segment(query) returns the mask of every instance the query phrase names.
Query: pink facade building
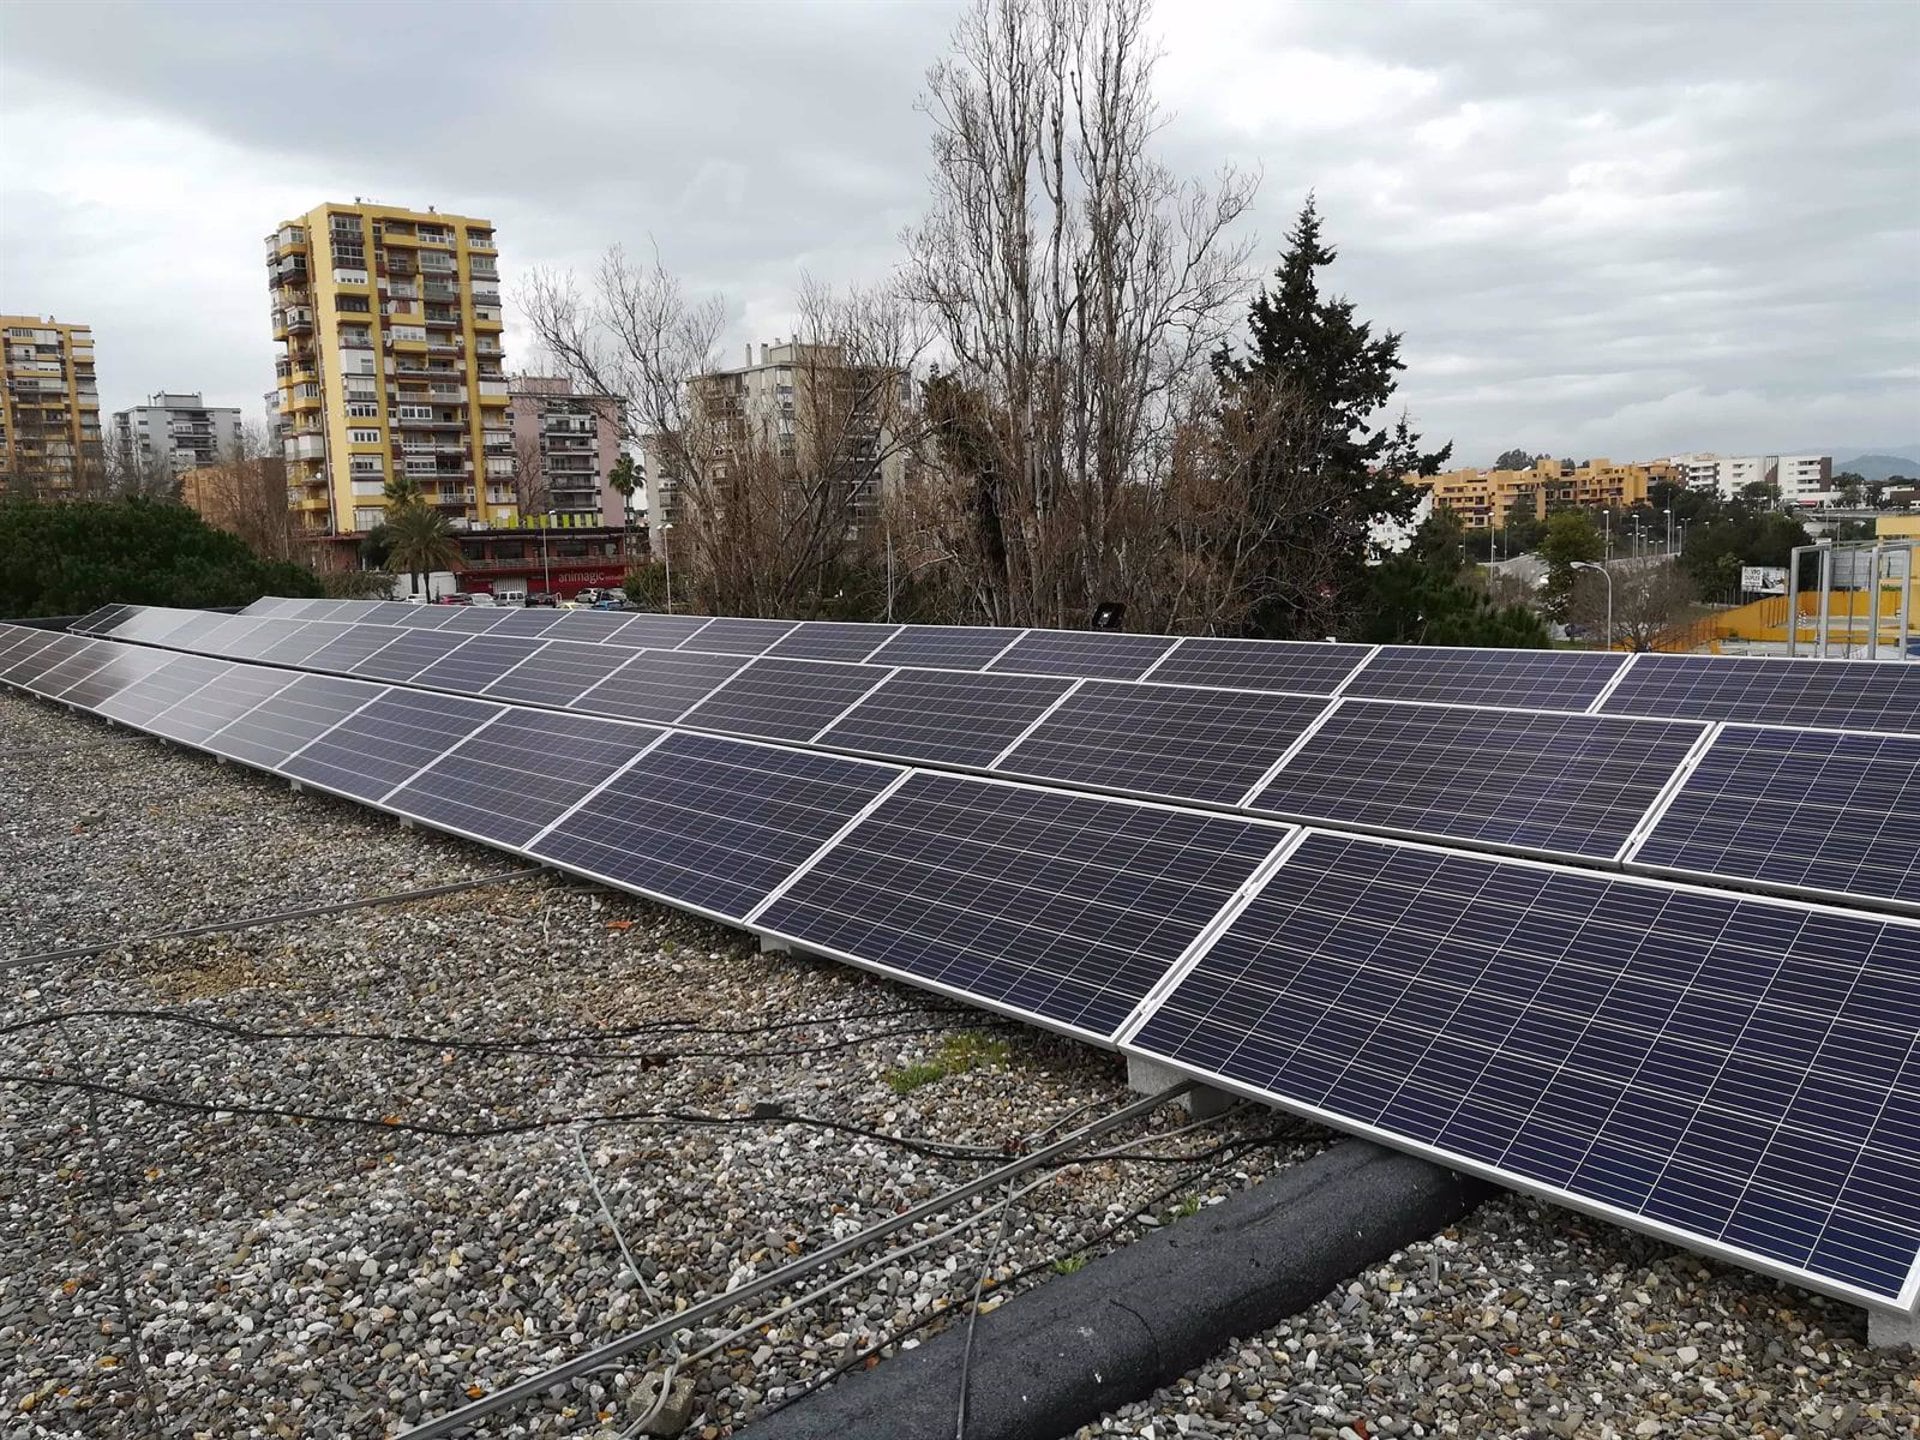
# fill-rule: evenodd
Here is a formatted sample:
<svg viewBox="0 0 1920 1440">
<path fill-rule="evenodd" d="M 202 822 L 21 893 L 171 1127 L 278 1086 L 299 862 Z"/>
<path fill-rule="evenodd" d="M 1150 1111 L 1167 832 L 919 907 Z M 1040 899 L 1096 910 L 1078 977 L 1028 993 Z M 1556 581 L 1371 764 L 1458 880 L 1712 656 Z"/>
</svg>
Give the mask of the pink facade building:
<svg viewBox="0 0 1920 1440">
<path fill-rule="evenodd" d="M 626 523 L 626 500 L 610 479 L 622 452 L 621 402 L 579 394 L 566 378 L 524 375 L 513 378 L 509 391 L 514 453 L 514 481 L 522 515 L 544 513 L 573 516 L 614 527 Z M 643 496 L 636 490 L 634 504 L 643 504 Z"/>
</svg>

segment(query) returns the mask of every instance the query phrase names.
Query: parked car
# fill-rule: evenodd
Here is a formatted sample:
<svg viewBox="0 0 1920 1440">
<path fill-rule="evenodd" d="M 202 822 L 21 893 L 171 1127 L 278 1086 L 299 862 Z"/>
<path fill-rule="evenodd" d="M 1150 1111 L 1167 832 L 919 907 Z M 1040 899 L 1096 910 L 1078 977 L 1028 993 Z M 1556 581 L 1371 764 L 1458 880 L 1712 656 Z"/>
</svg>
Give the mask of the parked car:
<svg viewBox="0 0 1920 1440">
<path fill-rule="evenodd" d="M 542 607 L 553 608 L 558 606 L 560 602 L 557 595 L 546 592 L 528 592 L 524 603 L 529 607 Z"/>
<path fill-rule="evenodd" d="M 494 607 L 498 603 L 492 593 L 484 592 L 473 592 L 470 597 L 470 604 L 482 607 Z"/>
<path fill-rule="evenodd" d="M 473 603 L 473 597 L 469 594 L 458 592 L 451 592 L 437 597 L 433 603 L 447 605 L 469 605 Z"/>
</svg>

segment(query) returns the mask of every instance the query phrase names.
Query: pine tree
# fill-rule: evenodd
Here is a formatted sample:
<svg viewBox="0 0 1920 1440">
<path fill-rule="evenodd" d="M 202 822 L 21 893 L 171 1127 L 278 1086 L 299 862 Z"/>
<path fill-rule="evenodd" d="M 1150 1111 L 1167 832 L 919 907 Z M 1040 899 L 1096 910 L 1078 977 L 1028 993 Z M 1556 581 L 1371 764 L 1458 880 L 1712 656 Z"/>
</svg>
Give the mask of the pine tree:
<svg viewBox="0 0 1920 1440">
<path fill-rule="evenodd" d="M 1370 526 L 1377 519 L 1408 520 L 1421 492 L 1403 482 L 1406 473 L 1434 474 L 1451 454 L 1451 444 L 1427 453 L 1404 414 L 1392 426 L 1373 424 L 1394 396 L 1402 336 L 1357 319 L 1352 301 L 1322 295 L 1319 273 L 1334 262 L 1338 252 L 1323 240 L 1320 216 L 1310 195 L 1295 223 L 1273 284 L 1252 300 L 1249 313 L 1250 350 L 1240 357 L 1223 348 L 1213 360 L 1228 408 L 1288 407 L 1289 423 L 1249 427 L 1274 437 L 1258 458 L 1253 502 L 1277 516 L 1268 536 L 1250 629 L 1264 636 L 1320 638 L 1350 620 L 1366 589 Z"/>
</svg>

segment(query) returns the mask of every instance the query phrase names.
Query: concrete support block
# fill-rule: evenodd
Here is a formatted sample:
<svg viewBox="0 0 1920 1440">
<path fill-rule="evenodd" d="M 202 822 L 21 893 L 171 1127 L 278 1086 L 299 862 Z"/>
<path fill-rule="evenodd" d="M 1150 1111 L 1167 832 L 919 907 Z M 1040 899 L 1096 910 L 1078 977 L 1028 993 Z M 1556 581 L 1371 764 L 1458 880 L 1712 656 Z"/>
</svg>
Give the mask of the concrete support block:
<svg viewBox="0 0 1920 1440">
<path fill-rule="evenodd" d="M 1914 1347 L 1920 1353 L 1920 1314 L 1909 1313 L 1901 1314 L 1872 1309 L 1869 1312 L 1868 1335 L 1869 1344 L 1876 1349 L 1890 1349 L 1903 1346 Z"/>
<path fill-rule="evenodd" d="M 791 954 L 791 946 L 787 941 L 762 934 L 759 938 L 759 948 L 761 954 Z"/>
<path fill-rule="evenodd" d="M 1127 1055 L 1127 1082 L 1130 1089 L 1142 1095 L 1153 1095 L 1184 1079 L 1183 1075 L 1156 1061 L 1136 1055 Z M 1196 1083 L 1178 1103 L 1197 1120 L 1211 1118 L 1227 1110 L 1234 1102 L 1234 1097 L 1218 1088 Z"/>
</svg>

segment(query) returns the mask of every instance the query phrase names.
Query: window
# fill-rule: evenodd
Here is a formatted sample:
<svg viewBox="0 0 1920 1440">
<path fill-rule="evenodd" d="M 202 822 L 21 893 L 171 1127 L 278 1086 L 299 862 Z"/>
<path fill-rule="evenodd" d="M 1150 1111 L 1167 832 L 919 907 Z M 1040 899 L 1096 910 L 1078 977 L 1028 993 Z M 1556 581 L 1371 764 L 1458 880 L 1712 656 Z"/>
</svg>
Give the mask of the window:
<svg viewBox="0 0 1920 1440">
<path fill-rule="evenodd" d="M 362 296 L 340 295 L 336 300 L 336 308 L 343 313 L 370 313 L 370 302 L 368 297 Z"/>
<path fill-rule="evenodd" d="M 354 479 L 352 483 L 352 494 L 356 499 L 369 498 L 382 498 L 384 494 L 384 480 L 368 480 Z"/>
<path fill-rule="evenodd" d="M 349 418 L 378 419 L 378 406 L 376 402 L 355 400 L 347 404 L 346 411 Z"/>
<path fill-rule="evenodd" d="M 375 475 L 384 474 L 384 466 L 381 458 L 377 456 L 368 456 L 356 455 L 351 458 L 351 472 L 357 475 L 371 474 Z"/>
<path fill-rule="evenodd" d="M 413 405 L 402 404 L 397 408 L 398 419 L 407 420 L 427 421 L 433 419 L 433 412 L 431 406 Z"/>
<path fill-rule="evenodd" d="M 349 430 L 349 439 L 352 444 L 379 444 L 382 437 L 381 431 L 376 428 L 366 429 L 357 428 Z"/>
<path fill-rule="evenodd" d="M 374 529 L 383 523 L 385 514 L 383 507 L 356 507 L 354 511 L 354 525 L 356 530 L 363 531 Z"/>
<path fill-rule="evenodd" d="M 371 333 L 369 328 L 365 326 L 343 324 L 340 328 L 340 342 L 342 346 L 354 348 L 371 348 Z"/>
</svg>

